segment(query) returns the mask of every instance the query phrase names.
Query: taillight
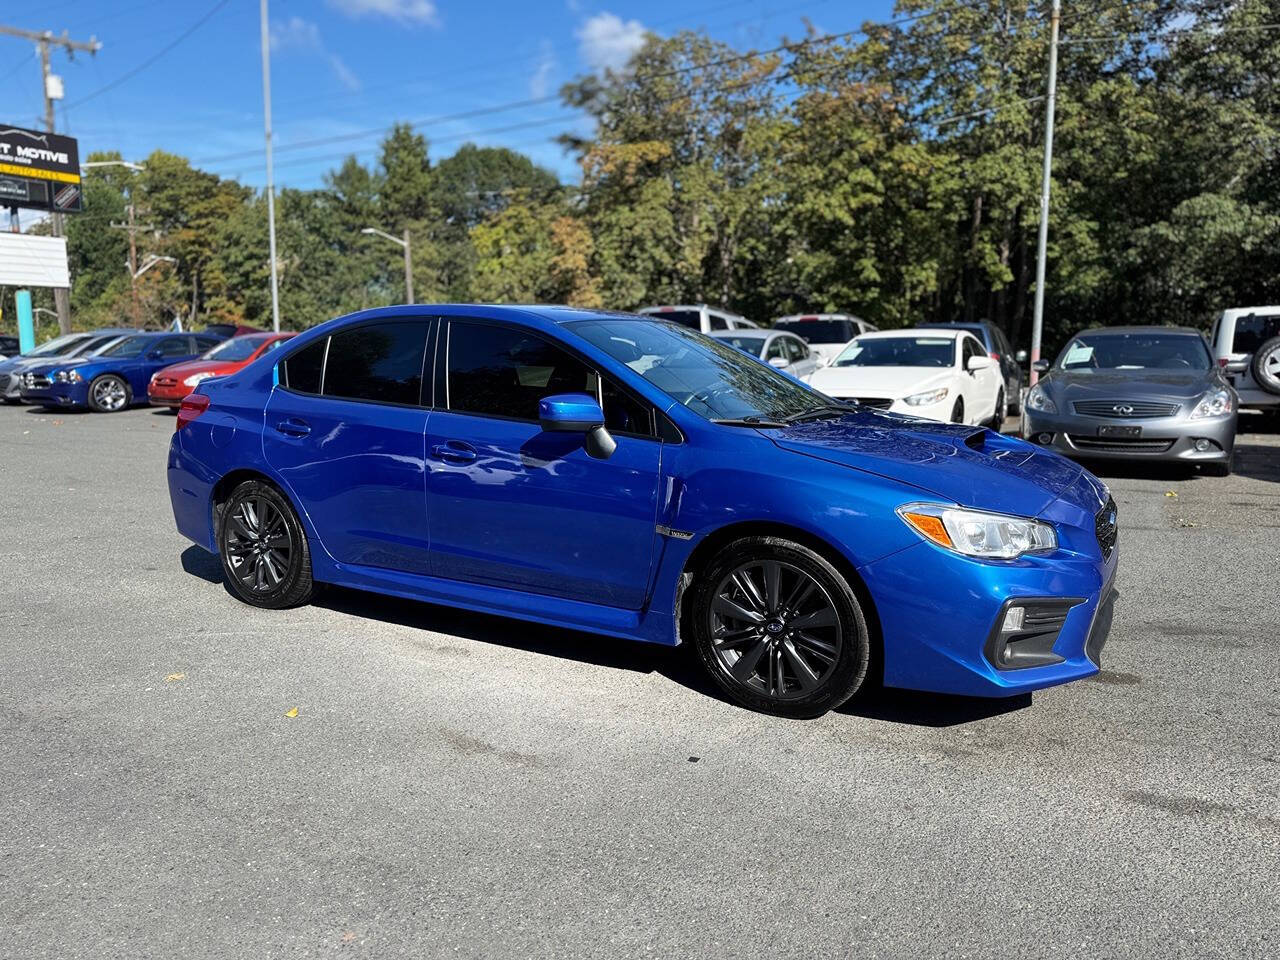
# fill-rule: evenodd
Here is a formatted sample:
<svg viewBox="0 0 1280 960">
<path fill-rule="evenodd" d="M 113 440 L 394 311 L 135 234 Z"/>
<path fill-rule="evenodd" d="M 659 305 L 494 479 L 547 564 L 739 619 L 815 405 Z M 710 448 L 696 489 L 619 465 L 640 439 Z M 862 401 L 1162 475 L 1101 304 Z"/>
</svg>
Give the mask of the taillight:
<svg viewBox="0 0 1280 960">
<path fill-rule="evenodd" d="M 998 363 L 1000 362 L 1001 358 L 1001 354 L 997 352 L 990 352 L 990 358 Z"/>
<path fill-rule="evenodd" d="M 211 400 L 208 396 L 192 393 L 182 400 L 176 419 L 175 430 L 179 430 L 202 415 L 208 408 Z"/>
<path fill-rule="evenodd" d="M 1221 367 L 1226 367 L 1229 362 L 1229 358 L 1224 357 L 1220 357 L 1218 360 L 1218 365 Z"/>
</svg>

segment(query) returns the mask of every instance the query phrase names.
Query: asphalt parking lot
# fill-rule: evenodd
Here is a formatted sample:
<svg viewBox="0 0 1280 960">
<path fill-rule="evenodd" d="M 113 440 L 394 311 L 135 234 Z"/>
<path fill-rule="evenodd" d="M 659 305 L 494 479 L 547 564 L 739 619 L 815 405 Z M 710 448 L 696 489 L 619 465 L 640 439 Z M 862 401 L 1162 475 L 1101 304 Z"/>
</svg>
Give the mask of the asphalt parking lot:
<svg viewBox="0 0 1280 960">
<path fill-rule="evenodd" d="M 223 589 L 218 563 L 174 532 L 163 474 L 173 416 L 145 409 L 107 416 L 1 407 L 0 420 L 0 957 L 196 957 L 1001 956 L 1277 956 L 1280 942 L 1280 432 L 1247 419 L 1235 476 L 1215 480 L 1163 469 L 1103 470 L 1122 512 L 1120 602 L 1100 677 L 1013 702 L 970 701 L 888 691 L 810 723 L 757 716 L 718 699 L 686 654 L 348 591 L 327 591 L 314 606 L 287 612 L 253 610 Z"/>
</svg>

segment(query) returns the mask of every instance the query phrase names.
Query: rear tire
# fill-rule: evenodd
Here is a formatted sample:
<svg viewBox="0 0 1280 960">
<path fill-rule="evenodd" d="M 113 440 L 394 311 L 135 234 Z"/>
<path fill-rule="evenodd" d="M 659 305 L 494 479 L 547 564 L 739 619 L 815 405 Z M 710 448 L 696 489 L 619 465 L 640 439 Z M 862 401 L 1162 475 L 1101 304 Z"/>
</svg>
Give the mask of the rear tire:
<svg viewBox="0 0 1280 960">
<path fill-rule="evenodd" d="M 129 384 L 122 378 L 113 374 L 104 374 L 95 378 L 90 382 L 87 393 L 88 404 L 94 412 L 105 413 L 117 412 L 130 406 L 133 400 Z"/>
<path fill-rule="evenodd" d="M 817 717 L 843 704 L 861 688 L 869 669 L 870 643 L 866 620 L 856 595 L 836 568 L 818 553 L 788 540 L 772 537 L 747 537 L 724 547 L 695 581 L 691 591 L 689 613 L 694 641 L 700 659 L 715 683 L 733 701 L 752 710 L 798 719 Z"/>
<path fill-rule="evenodd" d="M 262 481 L 250 480 L 241 483 L 231 493 L 220 514 L 218 544 L 224 575 L 232 592 L 247 604 L 270 609 L 284 609 L 307 603 L 315 593 L 308 545 L 304 530 L 290 503 L 274 486 Z"/>
<path fill-rule="evenodd" d="M 1004 389 L 1002 387 L 998 393 L 994 410 L 990 426 L 995 432 L 1001 432 L 1003 424 L 1008 412 L 1006 406 Z"/>
</svg>

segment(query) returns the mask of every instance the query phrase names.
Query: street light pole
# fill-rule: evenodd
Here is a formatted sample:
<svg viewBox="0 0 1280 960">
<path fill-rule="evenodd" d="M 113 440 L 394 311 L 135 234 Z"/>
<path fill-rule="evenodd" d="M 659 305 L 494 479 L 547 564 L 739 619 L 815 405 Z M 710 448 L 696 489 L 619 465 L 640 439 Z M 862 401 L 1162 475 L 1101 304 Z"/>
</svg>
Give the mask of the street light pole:
<svg viewBox="0 0 1280 960">
<path fill-rule="evenodd" d="M 403 234 L 403 239 L 398 238 L 379 229 L 371 227 L 361 229 L 362 234 L 379 236 L 402 247 L 404 254 L 405 286 L 406 290 L 406 303 L 414 303 L 412 272 L 411 238 L 409 228 L 405 227 Z"/>
<path fill-rule="evenodd" d="M 279 332 L 280 328 L 277 261 L 274 209 L 273 158 L 270 81 L 269 31 L 268 0 L 260 0 L 260 13 L 261 49 L 263 69 L 264 124 L 266 161 L 266 186 L 267 200 L 273 331 Z"/>
<path fill-rule="evenodd" d="M 1049 213 L 1057 79 L 1058 41 L 1061 0 L 1052 0 L 1048 83 L 1045 128 L 1045 141 L 1043 161 L 1036 276 L 1032 334 L 1030 383 L 1034 385 L 1039 378 L 1034 366 L 1041 354 Z"/>
</svg>

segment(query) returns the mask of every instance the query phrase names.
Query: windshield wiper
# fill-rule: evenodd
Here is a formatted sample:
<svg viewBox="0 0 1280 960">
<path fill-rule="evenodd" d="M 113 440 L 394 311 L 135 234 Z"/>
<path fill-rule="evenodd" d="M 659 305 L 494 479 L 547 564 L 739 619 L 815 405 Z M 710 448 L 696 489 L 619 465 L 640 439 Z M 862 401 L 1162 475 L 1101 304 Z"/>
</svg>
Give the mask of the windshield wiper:
<svg viewBox="0 0 1280 960">
<path fill-rule="evenodd" d="M 850 404 L 827 404 L 784 417 L 784 422 L 789 424 L 816 419 L 824 419 L 834 416 L 842 416 L 856 411 L 858 406 L 855 402 Z"/>
<path fill-rule="evenodd" d="M 719 425 L 752 427 L 757 428 L 780 428 L 787 425 L 784 421 L 763 418 L 753 415 L 740 418 L 729 418 L 713 419 L 712 422 Z"/>
</svg>

